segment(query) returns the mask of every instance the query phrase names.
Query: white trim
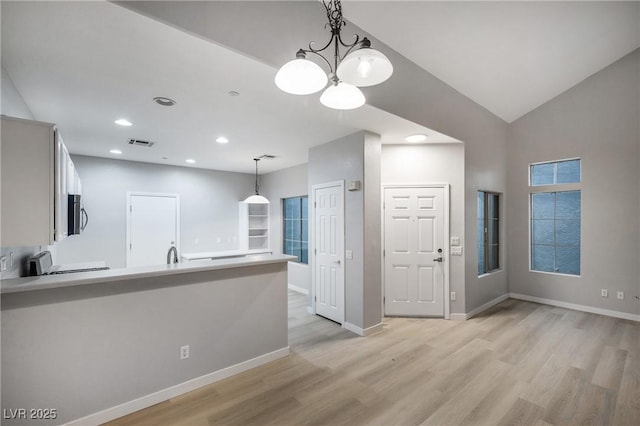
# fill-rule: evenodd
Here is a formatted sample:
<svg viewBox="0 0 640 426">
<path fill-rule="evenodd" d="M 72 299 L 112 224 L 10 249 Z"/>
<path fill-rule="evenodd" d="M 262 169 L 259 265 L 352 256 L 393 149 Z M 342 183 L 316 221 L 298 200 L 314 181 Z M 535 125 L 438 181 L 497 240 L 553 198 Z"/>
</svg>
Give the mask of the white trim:
<svg viewBox="0 0 640 426">
<path fill-rule="evenodd" d="M 369 327 L 365 329 L 362 328 L 345 321 L 342 327 L 360 336 L 365 337 L 383 330 L 383 323 L 381 322 L 373 326 Z"/>
<path fill-rule="evenodd" d="M 443 269 L 444 273 L 443 303 L 444 305 L 444 319 L 451 320 L 450 281 L 449 282 L 450 273 L 450 227 L 450 183 L 426 183 L 404 184 L 383 183 L 381 186 L 381 194 L 382 204 L 384 207 L 385 194 L 385 190 L 389 188 L 442 188 L 444 193 L 443 220 L 443 236 L 444 256 L 445 260 Z M 381 252 L 382 295 L 384 299 L 385 291 L 385 274 L 384 272 L 385 258 Z M 384 227 L 385 217 L 384 208 L 382 208 L 381 217 L 381 228 L 382 250 L 385 251 L 384 242 Z M 384 303 L 381 299 L 383 316 L 385 316 Z"/>
<path fill-rule="evenodd" d="M 309 294 L 309 290 L 295 285 L 289 283 L 287 288 L 293 291 L 307 295 Z"/>
<path fill-rule="evenodd" d="M 101 424 L 140 410 L 175 397 L 229 377 L 286 356 L 289 354 L 290 350 L 288 346 L 277 350 L 222 369 L 162 390 L 81 418 L 72 421 L 65 424 L 67 426 L 75 426 Z"/>
<path fill-rule="evenodd" d="M 307 306 L 307 312 L 311 315 L 315 315 L 315 311 L 313 306 Z"/>
<path fill-rule="evenodd" d="M 344 299 L 343 302 L 342 322 L 336 321 L 342 325 L 346 320 L 346 268 L 344 260 L 344 255 L 346 244 L 346 212 L 345 182 L 343 179 L 338 181 L 328 182 L 311 186 L 311 198 L 309 207 L 310 211 L 309 236 L 309 256 L 311 272 L 311 310 L 309 314 L 316 315 L 316 244 L 315 240 L 316 190 L 321 189 L 335 187 L 340 187 L 342 199 L 342 218 L 343 230 L 342 255 L 341 264 L 343 265 L 342 272 L 342 279 L 344 288 L 343 295 Z"/>
<path fill-rule="evenodd" d="M 591 313 L 640 322 L 640 315 L 599 308 L 583 305 L 543 298 L 514 293 L 508 293 L 510 298 L 522 300 L 554 306 Z"/>
<path fill-rule="evenodd" d="M 511 296 L 507 293 L 500 296 L 482 305 L 475 308 L 467 313 L 455 313 L 451 314 L 451 319 L 458 321 L 465 321 L 504 301 L 508 299 Z"/>
<path fill-rule="evenodd" d="M 178 258 L 181 258 L 180 251 L 180 195 L 172 193 L 158 193 L 146 192 L 128 191 L 126 194 L 126 244 L 125 248 L 126 256 L 126 266 L 128 266 L 130 262 L 130 257 L 131 253 L 130 249 L 131 239 L 131 197 L 134 196 L 162 197 L 169 198 L 175 198 L 176 202 L 176 237 L 175 246 L 177 250 Z"/>
</svg>

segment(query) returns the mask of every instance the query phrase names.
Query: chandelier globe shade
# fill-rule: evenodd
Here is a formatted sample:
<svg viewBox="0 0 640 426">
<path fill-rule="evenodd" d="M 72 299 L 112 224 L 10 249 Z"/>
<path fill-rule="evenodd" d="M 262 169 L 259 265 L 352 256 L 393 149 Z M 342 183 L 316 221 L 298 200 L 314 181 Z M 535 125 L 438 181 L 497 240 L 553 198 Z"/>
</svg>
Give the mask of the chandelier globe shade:
<svg viewBox="0 0 640 426">
<path fill-rule="evenodd" d="M 337 77 L 342 81 L 349 84 L 360 87 L 366 87 L 379 84 L 387 80 L 393 74 L 393 65 L 385 55 L 379 51 L 371 48 L 362 48 L 353 51 L 347 55 L 337 68 Z"/>
<path fill-rule="evenodd" d="M 312 61 L 299 56 L 297 58 L 286 63 L 280 68 L 275 77 L 275 85 L 286 93 L 297 95 L 306 95 L 318 92 L 324 88 L 328 82 L 328 77 L 321 67 Z"/>
<path fill-rule="evenodd" d="M 355 109 L 363 105 L 366 100 L 364 94 L 356 87 L 350 84 L 342 82 L 338 82 L 330 86 L 324 91 L 320 98 L 321 103 L 325 106 L 333 109 L 346 110 Z"/>
</svg>

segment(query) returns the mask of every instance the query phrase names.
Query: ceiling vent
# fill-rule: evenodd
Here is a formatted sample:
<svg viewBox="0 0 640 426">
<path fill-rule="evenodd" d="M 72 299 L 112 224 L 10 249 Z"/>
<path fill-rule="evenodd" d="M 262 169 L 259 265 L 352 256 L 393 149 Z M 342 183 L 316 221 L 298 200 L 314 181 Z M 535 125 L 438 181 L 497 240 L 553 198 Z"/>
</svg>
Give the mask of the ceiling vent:
<svg viewBox="0 0 640 426">
<path fill-rule="evenodd" d="M 140 146 L 149 148 L 153 146 L 156 143 L 154 142 L 147 141 L 131 138 L 133 139 L 129 139 L 128 143 L 132 145 Z"/>
</svg>

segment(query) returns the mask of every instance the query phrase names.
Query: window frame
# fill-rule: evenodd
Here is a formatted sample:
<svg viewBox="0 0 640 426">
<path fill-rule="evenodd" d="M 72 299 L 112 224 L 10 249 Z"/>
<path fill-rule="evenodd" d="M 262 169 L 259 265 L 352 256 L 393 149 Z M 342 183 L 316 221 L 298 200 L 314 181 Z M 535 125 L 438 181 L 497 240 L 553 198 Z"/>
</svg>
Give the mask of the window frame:
<svg viewBox="0 0 640 426">
<path fill-rule="evenodd" d="M 529 163 L 528 168 L 528 175 L 529 179 L 528 184 L 528 256 L 529 272 L 576 278 L 582 277 L 582 180 L 583 176 L 582 161 L 581 157 L 572 157 L 574 158 L 559 159 L 557 160 Z M 533 268 L 533 223 L 532 210 L 533 206 L 532 202 L 534 194 L 544 193 L 557 195 L 557 193 L 568 192 L 576 191 L 580 193 L 581 198 L 580 205 L 580 214 L 579 218 L 580 228 L 579 263 L 580 270 L 579 274 L 574 274 L 563 272 L 538 270 Z M 543 164 L 558 163 L 568 161 L 574 161 L 578 160 L 580 164 L 580 169 L 579 182 L 567 183 L 558 183 L 539 185 L 532 185 L 531 174 L 532 166 Z M 554 241 L 554 248 L 557 246 Z"/>
<path fill-rule="evenodd" d="M 496 191 L 478 190 L 477 193 L 483 193 L 483 205 L 484 209 L 483 214 L 483 249 L 484 259 L 483 272 L 478 271 L 478 277 L 492 274 L 497 272 L 502 271 L 502 228 L 502 214 L 503 194 Z M 489 270 L 489 261 L 490 245 L 488 244 L 489 240 L 489 220 L 491 219 L 489 216 L 489 196 L 495 196 L 497 203 L 497 230 L 498 234 L 497 241 L 497 267 Z M 479 255 L 479 245 L 480 241 L 478 241 L 478 257 Z M 481 218 L 478 217 L 478 223 Z"/>
<path fill-rule="evenodd" d="M 296 196 L 282 198 L 281 207 L 282 217 L 282 254 L 289 254 L 293 256 L 298 256 L 295 254 L 287 253 L 286 249 L 287 235 L 287 230 L 286 223 L 287 219 L 286 210 L 286 201 L 294 199 L 299 200 L 300 216 L 298 221 L 300 224 L 300 239 L 298 240 L 289 239 L 289 241 L 298 241 L 300 244 L 300 255 L 297 260 L 293 261 L 293 262 L 305 265 L 309 265 L 309 236 L 308 238 L 309 230 L 309 219 L 308 214 L 309 204 L 309 199 L 308 195 L 302 195 Z M 303 217 L 302 199 L 307 199 L 307 218 Z M 306 241 L 303 237 L 303 229 L 302 222 L 306 219 L 307 221 L 307 226 L 306 228 L 307 232 Z M 302 250 L 304 245 L 306 245 L 307 253 L 306 262 L 303 261 Z"/>
</svg>

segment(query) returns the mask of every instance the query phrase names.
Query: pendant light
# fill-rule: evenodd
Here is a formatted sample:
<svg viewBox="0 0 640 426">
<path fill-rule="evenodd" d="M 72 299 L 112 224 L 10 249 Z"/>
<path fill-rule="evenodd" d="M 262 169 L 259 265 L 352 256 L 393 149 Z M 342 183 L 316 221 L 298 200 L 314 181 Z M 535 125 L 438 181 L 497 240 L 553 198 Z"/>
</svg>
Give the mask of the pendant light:
<svg viewBox="0 0 640 426">
<path fill-rule="evenodd" d="M 252 204 L 269 204 L 269 200 L 266 197 L 259 195 L 258 174 L 258 164 L 259 158 L 254 158 L 255 164 L 255 194 L 248 197 L 244 200 L 245 203 Z"/>
<path fill-rule="evenodd" d="M 364 94 L 357 88 L 371 86 L 384 82 L 393 74 L 393 67 L 390 61 L 383 53 L 371 48 L 371 42 L 365 37 L 361 39 L 359 35 L 354 35 L 353 43 L 345 43 L 341 36 L 341 31 L 346 24 L 342 14 L 341 0 L 322 0 L 329 23 L 325 25 L 331 28 L 331 38 L 322 48 L 313 48 L 314 42 L 309 43 L 309 49 L 299 49 L 296 54 L 296 58 L 282 66 L 275 76 L 275 82 L 278 87 L 285 92 L 297 95 L 305 95 L 317 92 L 323 89 L 330 83 L 321 96 L 320 100 L 323 105 L 336 109 L 353 109 L 361 106 L 366 102 Z M 313 54 L 328 66 L 329 72 L 325 73 L 321 67 L 314 62 L 306 58 L 307 53 Z M 343 53 L 339 52 L 342 48 L 346 49 Z M 326 51 L 327 58 L 321 53 Z"/>
</svg>

